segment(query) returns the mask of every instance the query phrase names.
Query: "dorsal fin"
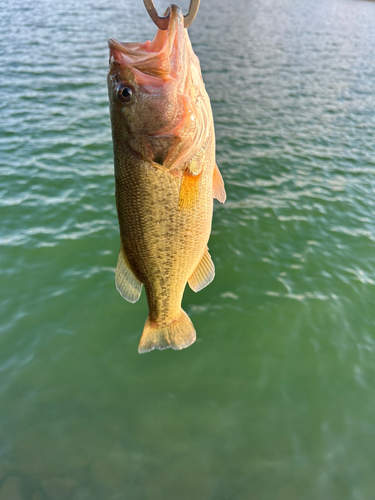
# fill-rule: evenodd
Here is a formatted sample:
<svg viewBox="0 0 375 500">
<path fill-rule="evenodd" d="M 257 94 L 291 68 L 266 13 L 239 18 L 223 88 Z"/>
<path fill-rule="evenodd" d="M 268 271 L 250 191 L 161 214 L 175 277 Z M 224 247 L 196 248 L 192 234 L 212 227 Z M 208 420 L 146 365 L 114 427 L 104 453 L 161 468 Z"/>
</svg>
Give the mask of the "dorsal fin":
<svg viewBox="0 0 375 500">
<path fill-rule="evenodd" d="M 115 275 L 115 279 L 116 287 L 119 292 L 123 298 L 132 303 L 135 303 L 139 298 L 141 294 L 142 284 L 136 277 L 131 269 L 124 253 L 122 245 L 121 244 Z"/>
</svg>

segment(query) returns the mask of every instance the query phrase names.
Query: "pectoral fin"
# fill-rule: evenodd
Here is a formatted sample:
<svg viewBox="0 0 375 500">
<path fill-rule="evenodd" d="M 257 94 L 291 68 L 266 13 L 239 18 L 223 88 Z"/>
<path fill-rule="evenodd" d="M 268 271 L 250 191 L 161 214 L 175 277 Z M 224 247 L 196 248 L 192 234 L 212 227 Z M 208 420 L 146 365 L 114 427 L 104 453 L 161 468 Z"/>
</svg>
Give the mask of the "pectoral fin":
<svg viewBox="0 0 375 500">
<path fill-rule="evenodd" d="M 142 283 L 138 280 L 131 269 L 124 253 L 122 245 L 121 244 L 115 275 L 115 279 L 116 287 L 122 297 L 131 303 L 135 303 L 139 298 L 141 294 Z"/>
<path fill-rule="evenodd" d="M 193 273 L 190 277 L 188 281 L 190 287 L 193 291 L 198 292 L 212 282 L 214 278 L 215 274 L 215 268 L 207 247 L 199 263 Z"/>
<path fill-rule="evenodd" d="M 181 210 L 192 208 L 196 202 L 198 198 L 200 182 L 201 174 L 197 175 L 192 175 L 187 168 L 183 174 L 180 190 L 178 207 L 180 211 Z"/>
<path fill-rule="evenodd" d="M 216 164 L 215 164 L 213 176 L 213 198 L 217 199 L 219 202 L 224 203 L 226 199 L 226 192 L 224 186 L 224 182 L 222 178 L 221 174 Z"/>
</svg>

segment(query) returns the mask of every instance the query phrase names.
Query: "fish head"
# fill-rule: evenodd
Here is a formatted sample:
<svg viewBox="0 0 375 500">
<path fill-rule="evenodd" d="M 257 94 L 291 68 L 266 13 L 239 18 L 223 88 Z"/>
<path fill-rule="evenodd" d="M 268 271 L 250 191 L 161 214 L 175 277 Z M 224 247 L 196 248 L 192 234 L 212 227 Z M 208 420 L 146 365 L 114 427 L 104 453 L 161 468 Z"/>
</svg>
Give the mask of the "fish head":
<svg viewBox="0 0 375 500">
<path fill-rule="evenodd" d="M 143 158 L 167 170 L 176 170 L 191 157 L 196 149 L 202 147 L 206 135 L 201 132 L 204 121 L 212 123 L 212 115 L 208 97 L 205 91 L 201 75 L 199 61 L 192 49 L 187 31 L 184 27 L 184 19 L 179 7 L 172 4 L 169 8 L 169 22 L 168 29 L 164 31 L 159 29 L 154 40 L 143 43 L 122 43 L 110 37 L 108 43 L 110 50 L 110 66 L 108 76 L 108 86 L 113 137 L 115 145 L 121 143 Z M 207 102 L 209 111 L 205 110 Z"/>
</svg>

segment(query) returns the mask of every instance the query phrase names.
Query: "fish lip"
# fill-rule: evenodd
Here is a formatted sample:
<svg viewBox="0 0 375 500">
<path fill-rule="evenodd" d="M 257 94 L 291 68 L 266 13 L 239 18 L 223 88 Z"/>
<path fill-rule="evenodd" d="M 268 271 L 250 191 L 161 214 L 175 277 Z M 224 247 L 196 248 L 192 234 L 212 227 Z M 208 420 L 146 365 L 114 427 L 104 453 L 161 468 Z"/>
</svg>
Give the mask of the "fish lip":
<svg viewBox="0 0 375 500">
<path fill-rule="evenodd" d="M 136 50 L 128 45 L 139 45 L 137 44 L 130 44 L 127 42 L 121 42 L 116 39 L 110 36 L 107 41 L 108 46 L 110 50 L 117 50 L 122 53 L 127 55 L 136 53 L 141 54 L 145 52 L 144 48 Z M 164 17 L 168 15 L 169 19 L 168 27 L 166 31 L 168 33 L 173 32 L 175 33 L 177 19 L 180 17 L 183 23 L 183 15 L 181 10 L 179 6 L 172 3 L 167 9 L 164 15 Z M 149 45 L 150 41 L 145 44 Z M 162 30 L 158 29 L 158 33 Z M 180 44 L 183 40 L 179 40 Z"/>
<path fill-rule="evenodd" d="M 125 54 L 127 53 L 126 48 L 122 42 L 120 42 L 114 38 L 113 37 L 109 37 L 107 41 L 109 49 L 112 49 L 117 50 Z"/>
</svg>

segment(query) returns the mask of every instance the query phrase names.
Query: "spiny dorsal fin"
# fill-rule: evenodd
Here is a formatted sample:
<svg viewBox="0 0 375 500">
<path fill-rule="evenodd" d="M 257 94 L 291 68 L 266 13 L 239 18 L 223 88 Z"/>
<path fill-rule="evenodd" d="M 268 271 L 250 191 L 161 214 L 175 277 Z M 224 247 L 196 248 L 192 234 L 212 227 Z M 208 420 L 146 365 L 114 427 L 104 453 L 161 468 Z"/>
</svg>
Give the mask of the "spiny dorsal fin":
<svg viewBox="0 0 375 500">
<path fill-rule="evenodd" d="M 183 174 L 180 190 L 178 207 L 180 211 L 181 210 L 192 208 L 198 199 L 200 180 L 201 175 L 192 175 L 187 168 Z"/>
<path fill-rule="evenodd" d="M 215 164 L 213 176 L 213 198 L 217 199 L 219 202 L 224 203 L 226 199 L 226 192 L 224 186 L 224 182 L 222 178 L 221 174 L 217 165 Z"/>
<path fill-rule="evenodd" d="M 115 275 L 115 279 L 116 287 L 119 292 L 123 298 L 132 303 L 135 303 L 139 298 L 141 294 L 142 283 L 137 279 L 130 267 L 127 260 L 121 244 Z"/>
<path fill-rule="evenodd" d="M 190 277 L 188 281 L 190 287 L 193 291 L 198 292 L 212 282 L 214 278 L 215 274 L 215 268 L 207 247 L 199 263 L 193 273 Z"/>
</svg>

